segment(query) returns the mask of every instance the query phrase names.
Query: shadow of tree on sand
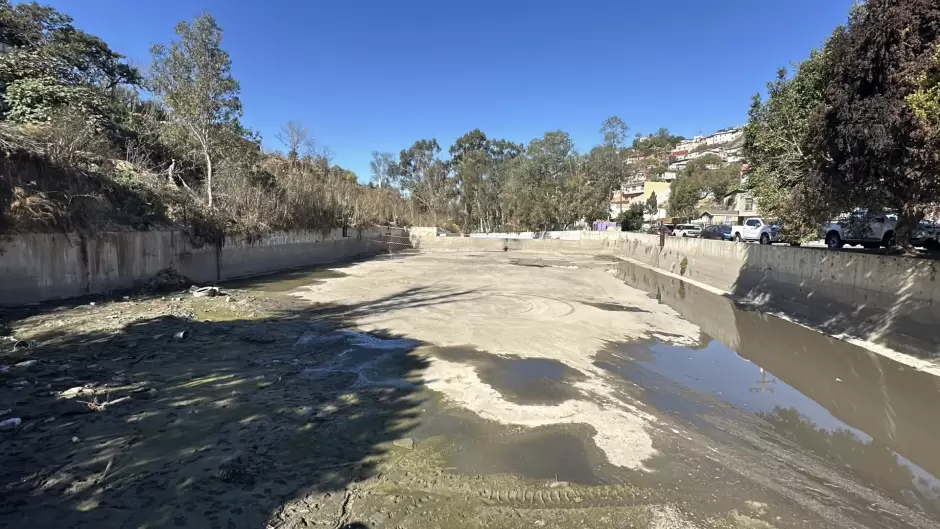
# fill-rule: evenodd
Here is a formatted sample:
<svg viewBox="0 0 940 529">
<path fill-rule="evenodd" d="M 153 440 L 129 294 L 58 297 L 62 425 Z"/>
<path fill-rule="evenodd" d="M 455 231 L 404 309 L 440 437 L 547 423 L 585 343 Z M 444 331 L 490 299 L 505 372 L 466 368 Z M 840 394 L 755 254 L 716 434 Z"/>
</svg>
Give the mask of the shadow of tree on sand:
<svg viewBox="0 0 940 529">
<path fill-rule="evenodd" d="M 381 456 L 416 424 L 426 360 L 414 351 L 420 342 L 380 332 L 365 334 L 347 328 L 351 317 L 374 311 L 393 311 L 404 306 L 450 303 L 470 293 L 414 289 L 365 305 L 335 305 L 282 309 L 264 318 L 206 322 L 166 313 L 164 300 L 151 299 L 133 303 L 139 316 L 116 332 L 101 328 L 77 331 L 53 329 L 33 337 L 41 346 L 0 355 L 5 370 L 0 373 L 0 405 L 24 421 L 17 430 L 0 432 L 0 527 L 263 527 L 286 501 L 312 494 L 323 496 L 321 521 L 337 520 L 344 490 L 353 482 L 373 476 Z M 96 318 L 122 317 L 124 302 L 74 309 Z"/>
</svg>

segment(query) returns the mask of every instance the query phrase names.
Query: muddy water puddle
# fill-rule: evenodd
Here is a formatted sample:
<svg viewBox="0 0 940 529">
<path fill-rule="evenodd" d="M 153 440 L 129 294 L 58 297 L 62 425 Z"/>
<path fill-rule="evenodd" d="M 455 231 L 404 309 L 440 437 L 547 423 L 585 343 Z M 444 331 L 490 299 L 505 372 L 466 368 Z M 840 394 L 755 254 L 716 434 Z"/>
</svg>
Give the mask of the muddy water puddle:
<svg viewBox="0 0 940 529">
<path fill-rule="evenodd" d="M 520 258 L 516 259 L 510 259 L 510 265 L 540 268 L 555 267 L 566 268 L 579 268 L 568 261 L 556 260 L 549 260 L 538 258 Z"/>
<path fill-rule="evenodd" d="M 524 358 L 516 356 L 504 356 L 491 354 L 468 347 L 436 347 L 431 350 L 432 355 L 444 360 L 463 363 L 473 367 L 482 381 L 503 395 L 507 400 L 519 404 L 554 404 L 579 397 L 580 393 L 572 384 L 585 378 L 580 372 L 556 360 L 537 358 Z"/>
<path fill-rule="evenodd" d="M 482 419 L 472 412 L 460 409 L 441 409 L 433 403 L 426 403 L 424 422 L 412 432 L 418 439 L 435 439 L 450 470 L 471 475 L 509 474 L 523 478 L 589 485 L 616 481 L 619 469 L 607 463 L 603 454 L 593 442 L 591 428 L 584 425 L 571 425 L 530 428 L 511 427 Z"/>
<path fill-rule="evenodd" d="M 726 299 L 680 281 L 626 263 L 618 266 L 617 275 L 630 286 L 644 290 L 703 330 L 697 346 L 683 347 L 657 342 L 612 345 L 598 355 L 597 365 L 648 390 L 650 404 L 694 421 L 716 401 L 758 416 L 778 434 L 859 477 L 895 500 L 931 514 L 940 516 L 940 453 L 935 446 L 940 434 L 940 417 L 935 408 L 940 399 L 940 379 L 861 348 L 756 311 L 743 310 Z M 689 391 L 704 398 L 689 398 Z"/>
<path fill-rule="evenodd" d="M 308 268 L 228 281 L 221 283 L 222 288 L 240 289 L 267 293 L 284 293 L 299 289 L 306 286 L 320 284 L 330 279 L 346 277 L 346 273 L 334 269 L 319 267 L 315 268 Z"/>
</svg>

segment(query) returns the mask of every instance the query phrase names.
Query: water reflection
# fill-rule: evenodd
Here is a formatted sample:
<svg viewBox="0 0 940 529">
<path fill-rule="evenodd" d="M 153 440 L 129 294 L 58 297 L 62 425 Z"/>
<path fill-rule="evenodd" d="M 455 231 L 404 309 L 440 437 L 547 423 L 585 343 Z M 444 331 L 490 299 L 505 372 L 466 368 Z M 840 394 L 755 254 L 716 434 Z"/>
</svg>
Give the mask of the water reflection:
<svg viewBox="0 0 940 529">
<path fill-rule="evenodd" d="M 897 500 L 916 505 L 929 512 L 940 513 L 940 480 L 940 458 L 935 441 L 940 438 L 940 415 L 935 410 L 940 398 L 940 379 L 853 345 L 757 312 L 740 309 L 725 298 L 625 262 L 618 267 L 617 275 L 632 287 L 642 289 L 703 329 L 706 334 L 697 349 L 659 344 L 624 344 L 615 348 L 614 354 L 689 388 L 709 394 L 736 407 L 759 414 L 780 433 L 821 456 L 845 466 Z"/>
</svg>

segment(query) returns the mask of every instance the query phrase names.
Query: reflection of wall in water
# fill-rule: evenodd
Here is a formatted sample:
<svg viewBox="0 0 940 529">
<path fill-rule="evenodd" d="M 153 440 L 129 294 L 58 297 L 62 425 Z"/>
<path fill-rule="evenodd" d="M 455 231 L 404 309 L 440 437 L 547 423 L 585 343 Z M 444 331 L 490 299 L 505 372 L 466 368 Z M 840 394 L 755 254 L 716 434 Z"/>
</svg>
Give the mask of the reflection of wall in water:
<svg viewBox="0 0 940 529">
<path fill-rule="evenodd" d="M 703 332 L 716 339 L 732 349 L 737 350 L 739 339 L 734 321 L 734 312 L 732 304 L 724 298 L 712 294 L 699 288 L 693 287 L 682 281 L 627 263 L 620 263 L 617 269 L 617 277 L 630 286 L 647 292 L 660 302 L 674 309 L 686 319 L 699 326 Z M 707 314 L 708 318 L 694 317 L 698 314 Z"/>
<path fill-rule="evenodd" d="M 839 420 L 866 433 L 936 476 L 940 476 L 940 452 L 935 448 L 940 435 L 940 414 L 935 411 L 940 398 L 940 379 L 848 343 L 756 311 L 739 309 L 728 299 L 646 269 L 624 263 L 619 265 L 616 275 L 628 285 L 648 292 L 736 352 L 742 357 L 753 362 L 824 407 Z"/>
</svg>

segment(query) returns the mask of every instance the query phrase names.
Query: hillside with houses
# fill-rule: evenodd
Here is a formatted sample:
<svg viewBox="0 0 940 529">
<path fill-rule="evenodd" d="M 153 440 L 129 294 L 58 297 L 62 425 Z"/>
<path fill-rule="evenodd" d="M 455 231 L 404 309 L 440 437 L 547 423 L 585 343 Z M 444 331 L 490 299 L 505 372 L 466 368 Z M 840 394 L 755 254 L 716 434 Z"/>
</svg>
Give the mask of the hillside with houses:
<svg viewBox="0 0 940 529">
<path fill-rule="evenodd" d="M 635 169 L 612 196 L 610 203 L 610 218 L 622 217 L 635 203 L 643 206 L 643 219 L 647 223 L 678 218 L 684 221 L 721 224 L 731 224 L 745 217 L 756 215 L 757 202 L 744 188 L 746 167 L 742 153 L 745 129 L 739 126 L 719 130 L 708 136 L 696 136 L 690 139 L 673 137 L 667 148 L 643 149 L 643 143 L 651 140 L 655 136 L 638 137 L 634 144 L 633 151 L 627 161 Z M 729 191 L 718 196 L 703 183 L 717 173 L 723 173 L 722 189 Z M 696 180 L 696 171 L 706 174 L 699 188 L 690 194 L 686 180 Z M 683 204 L 673 203 L 671 194 L 677 189 L 683 193 Z"/>
</svg>

